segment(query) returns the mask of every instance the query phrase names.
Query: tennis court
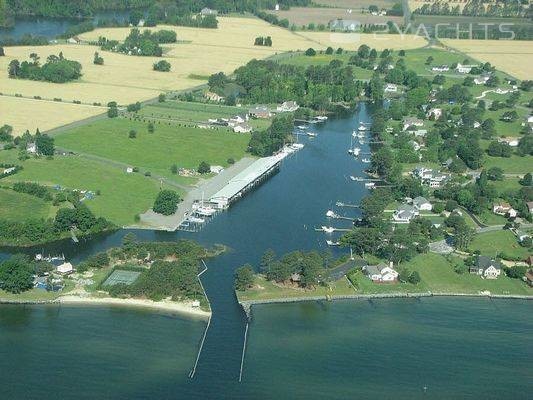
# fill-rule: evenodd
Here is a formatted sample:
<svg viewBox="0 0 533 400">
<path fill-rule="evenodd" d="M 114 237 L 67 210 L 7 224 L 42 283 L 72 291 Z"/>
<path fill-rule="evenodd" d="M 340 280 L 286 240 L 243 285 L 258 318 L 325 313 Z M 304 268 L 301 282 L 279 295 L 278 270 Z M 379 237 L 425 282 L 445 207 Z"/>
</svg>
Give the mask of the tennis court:
<svg viewBox="0 0 533 400">
<path fill-rule="evenodd" d="M 114 270 L 111 274 L 106 280 L 103 284 L 103 286 L 112 286 L 117 284 L 121 284 L 130 285 L 135 282 L 141 273 L 140 271 Z"/>
</svg>

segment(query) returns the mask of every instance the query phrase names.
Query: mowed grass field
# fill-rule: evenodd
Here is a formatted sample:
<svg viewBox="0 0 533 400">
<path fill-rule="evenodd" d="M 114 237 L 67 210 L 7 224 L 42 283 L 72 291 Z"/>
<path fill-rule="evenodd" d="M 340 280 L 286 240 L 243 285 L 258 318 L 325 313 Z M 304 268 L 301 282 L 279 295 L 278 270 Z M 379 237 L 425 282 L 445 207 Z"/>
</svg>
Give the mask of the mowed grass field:
<svg viewBox="0 0 533 400">
<path fill-rule="evenodd" d="M 342 8 L 349 9 L 356 9 L 367 8 L 371 5 L 375 5 L 381 8 L 390 8 L 397 0 L 363 0 L 355 2 L 354 0 L 317 0 L 313 2 L 318 5 L 330 7 Z"/>
<path fill-rule="evenodd" d="M 426 40 L 420 36 L 410 35 L 383 34 L 350 33 L 334 32 L 298 32 L 298 35 L 307 38 L 313 42 L 312 47 L 316 49 L 330 46 L 335 48 L 340 47 L 346 50 L 354 50 L 358 49 L 360 45 L 365 44 L 378 50 L 382 50 L 386 48 L 396 50 L 405 50 L 423 47 L 427 44 Z"/>
<path fill-rule="evenodd" d="M 6 57 L 0 57 L 0 92 L 13 95 L 18 94 L 29 97 L 40 96 L 45 99 L 61 98 L 64 102 L 71 103 L 75 100 L 90 104 L 97 102 L 105 105 L 110 101 L 126 104 L 156 97 L 161 92 L 187 89 L 207 82 L 195 78 L 199 76 L 207 76 L 220 71 L 231 73 L 238 67 L 255 58 L 262 59 L 279 52 L 294 50 L 304 50 L 311 46 L 320 47 L 308 39 L 281 28 L 273 26 L 257 18 L 241 18 L 219 17 L 219 29 L 207 29 L 167 26 L 149 28 L 154 31 L 160 29 L 171 29 L 177 32 L 178 39 L 191 42 L 164 45 L 165 54 L 162 58 L 129 56 L 100 50 L 97 46 L 85 44 L 59 44 L 47 46 L 18 46 L 5 48 Z M 27 60 L 31 52 L 37 53 L 44 61 L 48 55 L 63 52 L 64 57 L 81 62 L 83 75 L 79 81 L 62 84 L 8 78 L 7 70 L 9 62 L 14 59 Z M 10 101 L 10 117 L 2 121 L 17 127 L 17 132 L 38 126 L 41 130 L 55 127 L 84 118 L 89 110 L 75 104 L 70 112 L 58 104 L 51 103 L 48 114 L 39 111 L 31 120 L 24 115 L 34 107 L 37 109 L 43 105 L 27 106 L 27 100 L 18 98 Z M 80 35 L 83 40 L 96 40 L 100 36 L 122 40 L 129 34 L 131 28 L 106 28 Z M 173 67 L 168 73 L 152 71 L 153 62 L 166 59 Z M 273 47 L 253 46 L 256 36 L 272 36 Z M 93 65 L 94 51 L 98 51 L 105 61 L 103 66 Z"/>
<path fill-rule="evenodd" d="M 16 192 L 10 189 L 0 188 L 0 219 L 3 219 L 11 221 L 26 221 L 32 219 L 46 219 L 53 216 L 52 208 L 53 208 L 55 212 L 55 207 L 52 207 L 50 203 L 31 195 L 23 193 Z"/>
<path fill-rule="evenodd" d="M 172 124 L 155 124 L 155 133 L 148 133 L 147 123 L 123 118 L 119 118 L 100 121 L 69 130 L 55 136 L 56 146 L 84 154 L 89 154 L 148 170 L 152 173 L 167 177 L 176 181 L 177 176 L 171 174 L 170 168 L 174 163 L 181 167 L 196 169 L 201 161 L 205 161 L 212 165 L 218 165 L 227 166 L 228 157 L 237 160 L 243 157 L 246 151 L 250 136 L 226 131 L 214 131 L 205 129 L 182 127 Z M 134 130 L 138 133 L 135 139 L 128 138 L 130 130 Z"/>
<path fill-rule="evenodd" d="M 469 247 L 473 251 L 479 250 L 484 255 L 495 257 L 498 253 L 502 252 L 510 256 L 524 258 L 524 259 L 530 254 L 527 248 L 520 246 L 516 237 L 510 230 L 501 230 L 499 231 L 488 232 L 477 234 Z"/>
<path fill-rule="evenodd" d="M 509 40 L 468 40 L 442 39 L 443 44 L 456 49 L 467 54 L 478 61 L 489 62 L 497 68 L 519 79 L 531 79 L 531 65 L 533 65 L 533 42 L 529 41 Z"/>
<path fill-rule="evenodd" d="M 101 194 L 84 203 L 98 216 L 102 216 L 119 225 L 133 224 L 135 214 L 144 212 L 152 206 L 159 190 L 159 182 L 139 174 L 127 174 L 123 168 L 77 156 L 61 157 L 56 157 L 52 160 L 34 158 L 21 162 L 17 160 L 18 151 L 14 150 L 0 151 L 0 162 L 10 162 L 19 164 L 23 166 L 23 170 L 16 174 L 3 179 L 2 181 L 8 183 L 19 181 L 30 181 L 52 186 L 58 184 L 65 188 L 96 191 L 101 191 Z M 167 187 L 175 190 L 175 187 Z"/>
</svg>

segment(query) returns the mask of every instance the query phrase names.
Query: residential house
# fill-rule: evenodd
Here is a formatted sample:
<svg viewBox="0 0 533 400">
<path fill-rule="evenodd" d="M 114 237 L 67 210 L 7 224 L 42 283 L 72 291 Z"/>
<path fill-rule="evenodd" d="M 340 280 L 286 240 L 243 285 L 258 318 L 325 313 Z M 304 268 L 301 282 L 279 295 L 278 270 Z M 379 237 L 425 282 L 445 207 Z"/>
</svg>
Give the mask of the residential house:
<svg viewBox="0 0 533 400">
<path fill-rule="evenodd" d="M 211 15 L 215 15 L 215 17 L 218 13 L 218 11 L 216 10 L 211 9 L 207 7 L 201 9 L 200 14 L 203 16 Z"/>
<path fill-rule="evenodd" d="M 419 215 L 419 210 L 415 207 L 411 205 L 407 204 L 401 204 L 395 211 L 392 216 L 393 221 L 400 223 L 409 223 L 413 219 Z"/>
<path fill-rule="evenodd" d="M 277 112 L 293 112 L 299 109 L 299 105 L 294 101 L 286 101 L 281 104 L 281 105 L 277 107 Z"/>
<path fill-rule="evenodd" d="M 385 86 L 384 90 L 385 92 L 396 93 L 398 90 L 398 86 L 395 84 L 389 83 Z"/>
<path fill-rule="evenodd" d="M 438 120 L 442 115 L 442 109 L 440 108 L 431 108 L 427 113 L 427 118 L 433 120 Z"/>
<path fill-rule="evenodd" d="M 361 21 L 352 20 L 336 19 L 329 22 L 329 26 L 330 30 L 341 31 L 355 31 L 359 29 L 361 25 Z"/>
<path fill-rule="evenodd" d="M 432 71 L 435 72 L 446 72 L 450 70 L 449 66 L 445 65 L 440 65 L 442 66 L 438 66 L 432 67 Z"/>
<path fill-rule="evenodd" d="M 511 218 L 513 218 L 517 216 L 517 211 L 513 209 L 511 205 L 509 203 L 505 202 L 501 201 L 503 202 L 494 203 L 493 206 L 493 213 L 497 214 L 498 215 L 507 216 Z"/>
<path fill-rule="evenodd" d="M 78 36 L 74 36 L 72 37 L 68 39 L 67 38 L 67 43 L 72 44 L 78 44 L 82 41 L 81 40 Z"/>
<path fill-rule="evenodd" d="M 489 76 L 482 76 L 474 79 L 474 83 L 477 85 L 481 85 L 486 84 L 489 78 Z"/>
<path fill-rule="evenodd" d="M 475 274 L 487 279 L 495 279 L 499 277 L 503 268 L 501 263 L 498 261 L 485 256 L 479 255 L 474 263 L 475 264 L 469 267 L 469 271 L 471 274 Z"/>
<path fill-rule="evenodd" d="M 248 133 L 252 131 L 252 127 L 249 124 L 245 123 L 240 123 L 233 126 L 233 131 L 237 133 Z"/>
<path fill-rule="evenodd" d="M 468 74 L 471 72 L 472 68 L 477 67 L 477 65 L 464 65 L 459 63 L 456 68 L 456 71 L 459 73 L 464 74 Z"/>
<path fill-rule="evenodd" d="M 422 184 L 426 184 L 431 188 L 440 188 L 450 177 L 450 175 L 443 173 L 439 171 L 428 168 L 422 167 L 417 167 L 412 171 L 412 175 L 419 178 Z"/>
<path fill-rule="evenodd" d="M 417 210 L 422 211 L 431 211 L 432 209 L 432 204 L 425 198 L 421 196 L 419 196 L 414 199 L 413 200 L 413 205 Z"/>
<path fill-rule="evenodd" d="M 71 263 L 69 262 L 64 262 L 64 263 L 56 267 L 56 272 L 63 275 L 66 275 L 71 273 L 74 272 L 74 269 Z"/>
<path fill-rule="evenodd" d="M 397 281 L 399 275 L 397 271 L 393 267 L 392 261 L 389 265 L 382 263 L 378 265 L 368 265 L 363 267 L 363 270 L 372 281 L 378 283 L 394 282 Z"/>
<path fill-rule="evenodd" d="M 269 118 L 273 115 L 272 114 L 268 107 L 264 106 L 257 106 L 249 110 L 248 115 L 252 118 L 260 118 L 262 119 Z"/>
<path fill-rule="evenodd" d="M 525 274 L 524 279 L 529 286 L 532 287 L 533 287 L 533 271 L 532 269 L 528 269 Z"/>
<path fill-rule="evenodd" d="M 498 137 L 498 142 L 507 144 L 511 147 L 517 147 L 519 144 L 520 139 L 516 137 L 500 137 L 499 139 Z"/>
<path fill-rule="evenodd" d="M 209 91 L 207 91 L 204 95 L 204 96 L 207 100 L 216 102 L 220 102 L 224 100 L 224 97 L 219 95 L 216 93 Z"/>
<path fill-rule="evenodd" d="M 425 129 L 420 129 L 413 131 L 414 136 L 417 137 L 425 137 L 427 134 L 427 130 Z"/>
<path fill-rule="evenodd" d="M 420 119 L 415 117 L 408 117 L 404 119 L 403 130 L 404 131 L 411 127 L 422 127 L 424 124 L 423 120 Z"/>
<path fill-rule="evenodd" d="M 37 147 L 35 142 L 28 142 L 26 148 L 26 152 L 33 154 L 37 154 Z"/>
<path fill-rule="evenodd" d="M 247 116 L 243 116 L 237 115 L 235 116 L 230 118 L 225 122 L 227 122 L 227 126 L 233 127 L 237 125 L 245 123 L 248 119 Z"/>
</svg>

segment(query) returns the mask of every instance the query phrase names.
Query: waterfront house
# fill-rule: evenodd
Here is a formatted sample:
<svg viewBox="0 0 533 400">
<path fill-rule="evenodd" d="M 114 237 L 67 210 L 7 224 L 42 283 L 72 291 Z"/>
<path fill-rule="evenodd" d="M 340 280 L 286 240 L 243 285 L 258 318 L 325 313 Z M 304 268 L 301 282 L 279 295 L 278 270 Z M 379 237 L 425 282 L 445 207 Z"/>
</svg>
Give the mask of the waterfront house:
<svg viewBox="0 0 533 400">
<path fill-rule="evenodd" d="M 384 90 L 385 92 L 396 93 L 398 90 L 398 86 L 394 84 L 390 83 L 389 83 L 385 86 Z"/>
<path fill-rule="evenodd" d="M 56 267 L 56 272 L 62 275 L 67 275 L 73 272 L 75 270 L 70 262 L 65 262 Z"/>
<path fill-rule="evenodd" d="M 529 285 L 527 286 L 533 287 L 533 270 L 531 269 L 530 269 L 526 271 L 524 278 L 525 282 Z"/>
<path fill-rule="evenodd" d="M 415 177 L 419 178 L 422 184 L 428 185 L 431 188 L 440 188 L 450 177 L 449 175 L 433 169 L 427 168 L 421 166 L 414 169 L 411 174 Z"/>
<path fill-rule="evenodd" d="M 392 216 L 393 220 L 398 223 L 409 223 L 413 219 L 419 215 L 419 210 L 415 207 L 411 205 L 407 204 L 401 204 L 395 211 Z"/>
<path fill-rule="evenodd" d="M 513 218 L 517 216 L 517 211 L 513 209 L 511 205 L 509 203 L 501 201 L 502 202 L 494 203 L 493 206 L 493 213 L 498 215 L 507 216 L 511 218 Z"/>
<path fill-rule="evenodd" d="M 299 105 L 294 101 L 286 101 L 277 107 L 277 112 L 293 112 L 299 109 Z"/>
<path fill-rule="evenodd" d="M 361 25 L 360 21 L 353 20 L 335 19 L 336 20 L 331 20 L 328 25 L 329 25 L 330 30 L 339 31 L 355 31 L 359 29 Z"/>
<path fill-rule="evenodd" d="M 420 119 L 415 117 L 408 117 L 404 119 L 403 127 L 403 131 L 404 131 L 411 127 L 422 127 L 424 123 L 423 120 Z"/>
<path fill-rule="evenodd" d="M 264 119 L 269 118 L 273 115 L 272 114 L 268 107 L 259 105 L 251 109 L 250 109 L 248 113 L 249 117 L 254 118 Z"/>
<path fill-rule="evenodd" d="M 252 127 L 249 124 L 245 123 L 241 123 L 233 126 L 233 131 L 237 133 L 248 133 L 252 131 Z"/>
<path fill-rule="evenodd" d="M 478 255 L 474 264 L 475 265 L 470 266 L 469 271 L 471 274 L 475 274 L 487 279 L 495 279 L 499 277 L 503 268 L 502 264 L 498 261 L 485 256 Z"/>
<path fill-rule="evenodd" d="M 432 204 L 425 198 L 421 196 L 419 196 L 414 199 L 413 200 L 413 205 L 417 210 L 422 211 L 431 211 L 432 209 Z"/>
<path fill-rule="evenodd" d="M 397 271 L 393 267 L 392 261 L 389 265 L 383 263 L 376 265 L 368 265 L 363 267 L 363 270 L 366 274 L 373 282 L 380 283 L 388 283 L 397 281 L 399 275 Z"/>
</svg>

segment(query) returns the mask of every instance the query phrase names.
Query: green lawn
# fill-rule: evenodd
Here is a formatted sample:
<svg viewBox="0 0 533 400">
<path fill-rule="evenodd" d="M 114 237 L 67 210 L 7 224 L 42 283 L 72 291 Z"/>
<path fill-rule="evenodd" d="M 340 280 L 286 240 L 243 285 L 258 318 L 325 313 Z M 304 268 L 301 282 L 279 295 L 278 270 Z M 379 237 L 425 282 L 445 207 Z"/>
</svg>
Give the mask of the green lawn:
<svg viewBox="0 0 533 400">
<path fill-rule="evenodd" d="M 533 289 L 527 287 L 525 283 L 517 279 L 512 279 L 502 276 L 495 280 L 487 280 L 483 279 L 478 276 L 466 273 L 461 275 L 454 272 L 453 267 L 443 256 L 429 253 L 417 256 L 409 262 L 403 265 L 413 271 L 417 270 L 421 277 L 421 281 L 418 285 L 414 285 L 406 283 L 386 284 L 380 284 L 374 283 L 359 271 L 351 274 L 350 278 L 358 288 L 358 293 L 364 294 L 383 293 L 410 292 L 409 293 L 430 291 L 437 293 L 439 292 L 476 293 L 487 290 L 494 294 L 533 294 Z"/>
<path fill-rule="evenodd" d="M 486 210 L 485 208 L 478 216 L 477 214 L 478 217 L 481 221 L 482 222 L 487 225 L 505 225 L 508 221 L 506 217 L 499 215 L 495 214 L 490 210 Z"/>
<path fill-rule="evenodd" d="M 104 120 L 79 127 L 56 136 L 56 145 L 76 152 L 95 155 L 107 159 L 142 168 L 156 174 L 176 180 L 176 175 L 171 175 L 170 166 L 175 163 L 180 167 L 196 168 L 201 161 L 206 161 L 210 164 L 226 166 L 228 158 L 240 159 L 245 155 L 250 135 L 237 134 L 224 131 L 212 131 L 203 129 L 162 125 L 156 124 L 154 134 L 147 133 L 147 123 L 118 118 Z M 138 133 L 136 138 L 132 139 L 128 137 L 130 130 L 134 130 Z"/>
<path fill-rule="evenodd" d="M 510 256 L 515 257 L 526 258 L 529 254 L 528 249 L 519 245 L 518 240 L 514 234 L 508 230 L 497 230 L 499 231 L 488 232 L 477 234 L 469 247 L 472 251 L 479 250 L 484 255 L 493 257 L 502 252 Z"/>
<path fill-rule="evenodd" d="M 506 173 L 520 174 L 524 174 L 533 170 L 533 158 L 530 156 L 522 156 L 513 155 L 509 158 L 501 157 L 493 157 L 486 155 L 484 159 L 483 167 L 486 169 L 493 167 L 499 167 Z"/>
<path fill-rule="evenodd" d="M 84 203 L 98 216 L 102 216 L 119 225 L 133 224 L 135 214 L 144 212 L 152 206 L 159 189 L 159 182 L 139 174 L 127 174 L 123 168 L 111 165 L 107 163 L 88 159 L 78 156 L 70 156 L 68 157 L 56 157 L 51 160 L 43 158 L 33 158 L 22 162 L 16 161 L 23 166 L 23 170 L 18 173 L 2 180 L 6 182 L 13 182 L 22 180 L 38 182 L 47 185 L 59 184 L 65 188 L 96 191 L 100 190 L 102 194 Z M 16 149 L 8 151 L 0 151 L 0 162 L 8 162 L 16 159 L 17 153 Z"/>
<path fill-rule="evenodd" d="M 320 286 L 310 290 L 306 290 L 287 287 L 280 287 L 267 280 L 263 277 L 259 275 L 255 277 L 255 284 L 254 288 L 242 292 L 240 291 L 236 291 L 237 296 L 240 301 L 249 300 L 259 300 L 300 297 L 327 296 L 354 294 L 356 293 L 346 278 L 343 278 L 331 284 L 328 288 Z"/>
<path fill-rule="evenodd" d="M 519 178 L 510 178 L 508 177 L 501 181 L 493 181 L 489 182 L 495 187 L 497 191 L 499 196 L 501 196 L 506 193 L 512 191 L 516 191 L 523 187 L 519 184 Z"/>
<path fill-rule="evenodd" d="M 522 129 L 523 129 L 522 124 L 525 120 L 528 114 L 526 110 L 522 108 L 516 107 L 512 109 L 506 108 L 496 111 L 486 110 L 483 116 L 483 120 L 484 119 L 492 118 L 495 122 L 496 135 L 506 137 L 520 137 Z M 506 122 L 500 120 L 501 116 L 506 112 L 512 110 L 517 112 L 519 116 L 517 120 L 512 122 Z M 510 95 L 500 95 L 500 101 L 504 101 Z"/>
<path fill-rule="evenodd" d="M 346 65 L 354 52 L 344 52 L 346 53 L 329 55 L 323 54 L 318 54 L 314 56 L 306 56 L 303 54 L 292 54 L 284 55 L 278 59 L 278 62 L 285 64 L 306 67 L 313 65 L 327 65 L 333 60 L 337 59 L 342 61 Z M 369 79 L 373 76 L 373 71 L 355 66 L 352 66 L 356 79 Z"/>
<path fill-rule="evenodd" d="M 52 204 L 34 196 L 23 193 L 19 193 L 9 189 L 0 188 L 0 219 L 3 219 L 13 221 L 25 221 L 31 219 L 46 219 L 54 216 L 56 209 Z"/>
</svg>

